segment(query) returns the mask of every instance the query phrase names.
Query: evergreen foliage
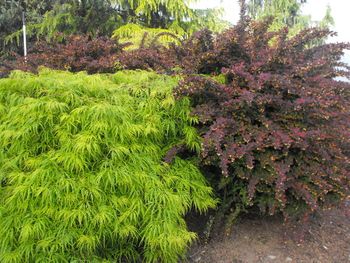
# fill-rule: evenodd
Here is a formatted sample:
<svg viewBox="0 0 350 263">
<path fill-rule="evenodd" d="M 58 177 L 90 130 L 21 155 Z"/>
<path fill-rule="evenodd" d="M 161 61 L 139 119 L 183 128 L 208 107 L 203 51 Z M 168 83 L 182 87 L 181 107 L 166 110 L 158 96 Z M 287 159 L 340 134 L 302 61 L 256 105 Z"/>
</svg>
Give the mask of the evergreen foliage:
<svg viewBox="0 0 350 263">
<path fill-rule="evenodd" d="M 205 28 L 214 32 L 220 32 L 228 28 L 230 24 L 220 19 L 222 9 L 207 9 L 205 10 L 192 10 L 193 15 L 186 20 L 176 20 L 162 27 L 149 27 L 149 25 L 144 26 L 139 24 L 131 23 L 118 27 L 113 33 L 112 37 L 117 38 L 122 43 L 129 42 L 133 44 L 133 49 L 140 47 L 140 45 L 151 44 L 156 37 L 158 42 L 158 43 L 166 46 L 170 43 L 179 44 L 180 40 L 188 39 L 191 35 L 197 31 Z M 145 34 L 147 38 L 145 43 Z"/>
<path fill-rule="evenodd" d="M 109 1 L 101 0 L 95 0 L 79 1 L 71 0 L 61 3 L 59 2 L 54 5 L 43 14 L 33 21 L 31 17 L 31 13 L 27 14 L 28 18 L 27 27 L 27 35 L 30 39 L 37 40 L 39 39 L 54 40 L 58 32 L 67 36 L 74 34 L 88 34 L 94 36 L 108 36 L 118 24 L 118 15 L 110 5 Z M 5 44 L 10 44 L 16 41 L 18 45 L 23 32 L 20 26 L 15 31 L 5 37 Z"/>
<path fill-rule="evenodd" d="M 0 57 L 6 54 L 11 51 L 16 51 L 16 47 L 12 45 L 4 45 L 4 41 L 5 37 L 14 32 L 18 31 L 22 26 L 22 11 L 27 9 L 27 17 L 28 23 L 32 24 L 36 24 L 40 21 L 42 16 L 48 11 L 52 9 L 54 4 L 55 0 L 1 0 L 0 3 Z"/>
<path fill-rule="evenodd" d="M 121 72 L 110 76 L 98 75 L 88 76 L 84 73 L 75 74 L 57 71 L 41 70 L 38 75 L 14 71 L 9 78 L 0 80 L 0 157 L 0 261 L 4 263 L 13 262 L 78 262 L 82 260 L 90 262 L 133 262 L 140 258 L 145 262 L 176 262 L 196 235 L 187 230 L 183 217 L 186 212 L 193 207 L 202 212 L 215 205 L 210 188 L 196 166 L 196 160 L 176 157 L 170 164 L 162 161 L 168 150 L 177 145 L 183 145 L 193 152 L 199 150 L 200 140 L 192 125 L 197 120 L 191 116 L 188 99 L 174 101 L 172 90 L 178 79 L 147 72 Z"/>
<path fill-rule="evenodd" d="M 149 47 L 156 44 L 166 46 L 171 43 L 180 44 L 183 36 L 186 32 L 180 27 L 173 27 L 169 29 L 153 28 L 149 28 L 143 27 L 137 24 L 130 24 L 117 28 L 113 33 L 112 38 L 117 39 L 120 43 L 129 44 L 127 49 L 135 49 Z"/>
<path fill-rule="evenodd" d="M 69 0 L 67 1 L 58 1 L 48 4 L 44 12 L 39 15 L 35 14 L 35 18 L 32 11 L 33 5 L 29 5 L 27 14 L 28 18 L 27 29 L 27 34 L 30 40 L 34 42 L 38 39 L 53 40 L 58 32 L 67 36 L 81 34 L 87 34 L 93 36 L 111 36 L 114 30 L 118 30 L 113 35 L 121 34 L 125 36 L 125 32 L 129 31 L 131 25 L 138 25 L 142 30 L 135 30 L 134 35 L 147 28 L 169 31 L 183 37 L 185 37 L 200 29 L 207 27 L 214 31 L 222 30 L 229 24 L 219 19 L 218 13 L 221 11 L 217 9 L 199 10 L 195 10 L 190 7 L 191 0 L 115 0 L 111 1 L 107 0 Z M 16 19 L 17 23 L 11 29 L 7 29 L 3 37 L 0 36 L 0 41 L 10 46 L 17 42 L 17 46 L 22 35 L 20 16 Z M 2 9 L 0 4 L 0 26 L 1 28 Z M 21 12 L 22 8 L 18 6 L 16 13 Z M 137 38 L 139 40 L 142 38 L 143 34 L 139 34 Z M 4 19 L 11 19 L 8 15 Z M 136 29 L 135 26 L 131 28 Z"/>
<path fill-rule="evenodd" d="M 290 28 L 289 34 L 292 36 L 296 35 L 297 33 L 306 28 L 312 26 L 320 26 L 326 28 L 334 24 L 333 17 L 332 19 L 330 7 L 328 7 L 325 15 L 324 19 L 318 22 L 313 22 L 310 16 L 302 14 L 302 6 L 308 1 L 302 0 L 248 0 L 248 13 L 252 19 L 262 19 L 270 16 L 274 16 L 274 20 L 270 27 L 270 30 L 275 31 L 287 26 Z"/>
</svg>

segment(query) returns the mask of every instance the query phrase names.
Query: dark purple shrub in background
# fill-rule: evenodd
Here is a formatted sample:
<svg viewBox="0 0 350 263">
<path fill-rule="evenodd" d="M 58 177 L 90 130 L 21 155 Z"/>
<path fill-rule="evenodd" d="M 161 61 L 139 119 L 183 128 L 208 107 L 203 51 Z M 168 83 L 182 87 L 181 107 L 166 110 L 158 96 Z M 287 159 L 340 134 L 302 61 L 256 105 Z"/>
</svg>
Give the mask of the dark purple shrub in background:
<svg viewBox="0 0 350 263">
<path fill-rule="evenodd" d="M 136 70 L 136 69 L 147 70 L 154 70 L 158 72 L 171 72 L 176 65 L 173 57 L 169 54 L 167 49 L 163 48 L 156 47 L 152 48 L 150 47 L 148 48 L 141 48 L 129 51 L 124 52 L 119 54 L 116 61 L 116 65 L 121 69 Z"/>
<path fill-rule="evenodd" d="M 73 72 L 85 71 L 90 74 L 99 73 L 112 73 L 121 69 L 127 69 L 132 70 L 136 69 L 149 70 L 155 70 L 159 72 L 164 72 L 171 73 L 173 68 L 177 66 L 175 58 L 173 55 L 173 50 L 157 44 L 149 47 L 142 46 L 133 50 L 124 50 L 131 43 L 121 44 L 114 40 L 104 37 L 93 38 L 86 35 L 74 35 L 64 38 L 60 35 L 57 35 L 56 39 L 50 42 L 44 41 L 38 41 L 30 50 L 26 60 L 20 54 L 13 54 L 12 60 L 8 59 L 4 60 L 0 65 L 0 73 L 6 75 L 12 70 L 16 69 L 35 73 L 40 66 L 61 70 L 67 70 Z"/>
<path fill-rule="evenodd" d="M 45 41 L 39 41 L 31 48 L 26 62 L 23 57 L 16 55 L 16 60 L 7 62 L 9 68 L 33 72 L 36 72 L 39 66 L 45 66 L 53 69 L 66 70 L 73 72 L 86 71 L 91 74 L 94 73 L 110 73 L 115 72 L 115 65 L 116 57 L 122 50 L 123 46 L 108 38 L 104 37 L 91 38 L 91 37 L 84 35 L 73 35 L 63 39 L 49 42 Z"/>
</svg>

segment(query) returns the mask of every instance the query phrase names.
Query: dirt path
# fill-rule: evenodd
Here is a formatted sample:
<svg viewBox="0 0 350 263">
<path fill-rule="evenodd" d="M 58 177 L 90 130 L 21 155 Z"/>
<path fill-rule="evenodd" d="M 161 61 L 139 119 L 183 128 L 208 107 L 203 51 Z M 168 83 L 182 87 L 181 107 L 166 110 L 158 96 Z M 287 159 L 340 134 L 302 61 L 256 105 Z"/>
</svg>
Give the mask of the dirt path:
<svg viewBox="0 0 350 263">
<path fill-rule="evenodd" d="M 287 229 L 283 226 L 281 218 L 275 217 L 270 217 L 261 219 L 245 218 L 236 224 L 233 229 L 231 234 L 223 240 L 222 235 L 212 238 L 207 245 L 201 244 L 194 245 L 190 252 L 188 262 L 219 263 L 256 263 L 273 262 L 280 263 L 285 262 L 316 263 L 345 263 L 350 262 L 350 218 L 336 210 L 324 212 L 316 218 L 312 220 L 310 229 L 307 233 L 303 244 L 298 244 L 285 234 Z"/>
</svg>

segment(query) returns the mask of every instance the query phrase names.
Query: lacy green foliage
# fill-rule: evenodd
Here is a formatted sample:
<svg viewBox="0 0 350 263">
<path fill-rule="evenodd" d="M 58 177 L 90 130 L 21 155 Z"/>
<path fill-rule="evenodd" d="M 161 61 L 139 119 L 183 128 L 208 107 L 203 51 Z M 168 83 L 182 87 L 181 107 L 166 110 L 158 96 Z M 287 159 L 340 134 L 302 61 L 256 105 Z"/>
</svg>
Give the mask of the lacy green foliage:
<svg viewBox="0 0 350 263">
<path fill-rule="evenodd" d="M 178 79 L 145 72 L 120 72 L 112 76 L 77 74 L 55 71 L 43 70 L 37 75 L 14 71 L 9 78 L 0 80 L 0 108 L 1 112 L 0 139 L 0 262 L 73 262 L 83 260 L 91 262 L 113 262 L 120 261 L 133 262 L 140 258 L 145 262 L 177 262 L 178 257 L 184 255 L 187 245 L 197 236 L 187 230 L 183 216 L 192 206 L 203 212 L 215 205 L 210 188 L 196 166 L 194 160 L 176 157 L 170 165 L 162 161 L 167 150 L 175 145 L 184 145 L 194 151 L 199 149 L 199 138 L 192 125 L 197 120 L 190 116 L 189 100 L 174 101 L 172 90 Z"/>
<path fill-rule="evenodd" d="M 213 173 L 214 184 L 223 201 L 224 210 L 228 211 L 233 208 L 242 209 L 253 206 L 260 208 L 262 212 L 271 214 L 283 212 L 286 217 L 300 218 L 330 205 L 338 205 L 350 192 L 350 125 L 350 83 L 336 80 L 336 76 L 350 79 L 350 67 L 340 61 L 345 49 L 350 49 L 350 45 L 342 43 L 313 46 L 309 44 L 334 34 L 328 30 L 312 28 L 304 30 L 290 39 L 288 35 L 288 27 L 274 33 L 269 30 L 272 20 L 252 21 L 243 16 L 238 25 L 215 37 L 208 31 L 202 31 L 176 50 L 184 70 L 191 73 L 222 74 L 214 80 L 204 76 L 194 75 L 189 76 L 182 81 L 176 91 L 177 97 L 187 96 L 191 98 L 194 115 L 199 117 L 198 129 L 203 138 L 202 163 L 207 174 Z"/>
</svg>

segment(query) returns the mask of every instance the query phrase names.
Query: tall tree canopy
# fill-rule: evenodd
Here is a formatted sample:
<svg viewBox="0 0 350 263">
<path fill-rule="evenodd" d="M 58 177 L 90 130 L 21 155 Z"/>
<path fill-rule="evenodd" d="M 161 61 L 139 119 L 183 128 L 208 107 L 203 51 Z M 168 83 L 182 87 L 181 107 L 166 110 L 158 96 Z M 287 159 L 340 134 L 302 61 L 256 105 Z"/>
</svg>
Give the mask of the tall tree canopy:
<svg viewBox="0 0 350 263">
<path fill-rule="evenodd" d="M 318 22 L 313 22 L 310 16 L 302 14 L 302 7 L 308 0 L 250 0 L 248 3 L 248 10 L 249 14 L 252 18 L 257 19 L 263 18 L 267 16 L 274 16 L 275 18 L 273 23 L 271 26 L 271 30 L 277 30 L 287 25 L 290 29 L 290 33 L 294 35 L 304 28 L 314 25 L 324 27 L 328 27 L 334 23 L 333 19 L 331 15 L 331 10 L 329 6 L 328 7 L 325 16 L 323 20 Z"/>
<path fill-rule="evenodd" d="M 38 23 L 42 20 L 43 15 L 49 10 L 53 8 L 54 3 L 58 1 L 50 0 L 24 0 L 20 1 L 16 0 L 1 0 L 0 3 L 0 57 L 5 51 L 9 51 L 4 46 L 4 38 L 11 33 L 20 29 L 22 24 L 22 12 L 25 8 L 27 11 L 28 22 L 33 24 Z"/>
<path fill-rule="evenodd" d="M 19 42 L 22 33 L 20 29 L 21 16 L 20 13 L 23 8 L 27 9 L 28 24 L 27 28 L 29 37 L 38 38 L 39 37 L 51 38 L 58 32 L 68 35 L 73 34 L 89 34 L 95 36 L 111 36 L 113 31 L 117 28 L 132 24 L 136 24 L 142 27 L 168 29 L 175 33 L 180 33 L 180 35 L 185 35 L 206 26 L 214 31 L 226 25 L 218 19 L 217 10 L 195 10 L 190 7 L 190 3 L 196 0 L 83 0 L 49 1 L 38 0 L 30 1 L 22 1 L 23 5 L 18 4 L 19 1 L 9 0 L 4 4 L 0 4 L 0 23 L 0 27 L 5 27 L 6 23 L 11 20 L 15 20 L 12 26 L 8 28 L 0 38 L 0 42 L 10 43 Z M 39 13 L 34 10 L 41 10 Z M 42 5 L 45 1 L 47 5 Z"/>
</svg>

